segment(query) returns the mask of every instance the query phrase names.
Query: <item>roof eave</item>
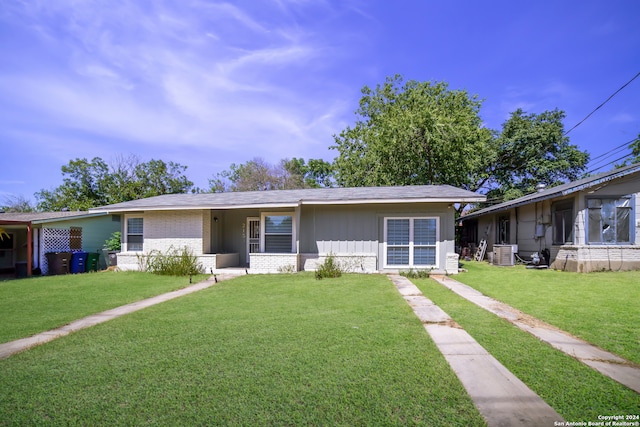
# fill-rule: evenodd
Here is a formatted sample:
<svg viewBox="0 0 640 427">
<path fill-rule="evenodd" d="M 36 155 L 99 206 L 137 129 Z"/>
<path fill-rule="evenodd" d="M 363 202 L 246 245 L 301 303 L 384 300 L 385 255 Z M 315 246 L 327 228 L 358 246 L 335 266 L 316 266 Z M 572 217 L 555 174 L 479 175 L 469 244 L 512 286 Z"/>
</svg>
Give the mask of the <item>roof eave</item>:
<svg viewBox="0 0 640 427">
<path fill-rule="evenodd" d="M 276 203 L 240 204 L 235 205 L 225 204 L 197 205 L 192 206 L 178 205 L 154 206 L 138 206 L 118 208 L 117 207 L 111 208 L 107 207 L 90 209 L 90 212 L 103 214 L 126 213 L 130 212 L 151 211 L 188 210 L 219 210 L 250 209 L 263 208 L 267 209 L 276 208 L 293 208 L 303 205 L 344 205 L 367 204 L 389 204 L 412 203 L 476 203 L 486 201 L 486 196 L 471 196 L 469 197 L 450 197 L 399 199 L 371 199 L 349 200 L 302 200 L 298 202 Z"/>
<path fill-rule="evenodd" d="M 485 215 L 505 211 L 526 205 L 532 203 L 534 203 L 565 195 L 570 194 L 570 193 L 565 194 L 565 192 L 555 192 L 551 193 L 548 193 L 541 196 L 525 200 L 520 202 L 512 203 L 505 205 L 501 206 L 497 205 L 494 207 L 486 208 L 479 211 L 467 215 L 461 218 L 462 221 L 476 218 Z"/>
</svg>

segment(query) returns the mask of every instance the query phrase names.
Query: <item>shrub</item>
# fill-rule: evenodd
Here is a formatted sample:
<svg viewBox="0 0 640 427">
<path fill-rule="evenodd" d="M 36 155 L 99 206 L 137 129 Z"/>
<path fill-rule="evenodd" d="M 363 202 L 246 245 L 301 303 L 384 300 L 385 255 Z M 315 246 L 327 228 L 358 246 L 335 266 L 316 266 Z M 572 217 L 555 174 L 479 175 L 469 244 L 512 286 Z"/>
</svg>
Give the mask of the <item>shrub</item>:
<svg viewBox="0 0 640 427">
<path fill-rule="evenodd" d="M 197 257 L 186 247 L 179 249 L 171 247 L 164 253 L 154 250 L 145 255 L 138 255 L 138 262 L 140 270 L 149 272 L 160 275 L 183 276 L 201 274 L 204 270 L 202 266 L 198 261 Z"/>
<path fill-rule="evenodd" d="M 283 265 L 278 267 L 278 272 L 281 273 L 286 273 L 291 274 L 296 273 L 296 269 L 295 265 L 289 264 L 287 265 Z"/>
<path fill-rule="evenodd" d="M 111 234 L 109 238 L 105 241 L 104 246 L 107 250 L 114 251 L 120 251 L 121 249 L 121 232 L 117 231 Z"/>
<path fill-rule="evenodd" d="M 407 271 L 401 271 L 399 274 L 410 279 L 425 278 L 429 278 L 431 270 L 427 270 L 411 269 Z"/>
<path fill-rule="evenodd" d="M 342 270 L 339 264 L 335 260 L 334 254 L 329 254 L 325 259 L 324 263 L 320 265 L 317 269 L 315 273 L 315 278 L 319 280 L 326 278 L 336 278 L 342 276 Z"/>
</svg>

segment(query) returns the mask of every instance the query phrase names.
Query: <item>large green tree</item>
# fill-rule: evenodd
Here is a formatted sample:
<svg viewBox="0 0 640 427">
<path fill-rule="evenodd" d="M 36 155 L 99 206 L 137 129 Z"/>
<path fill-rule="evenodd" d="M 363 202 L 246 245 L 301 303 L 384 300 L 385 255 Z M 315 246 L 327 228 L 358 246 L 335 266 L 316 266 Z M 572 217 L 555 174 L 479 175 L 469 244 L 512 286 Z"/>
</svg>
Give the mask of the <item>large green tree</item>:
<svg viewBox="0 0 640 427">
<path fill-rule="evenodd" d="M 580 178 L 584 173 L 589 157 L 588 153 L 569 143 L 569 139 L 564 133 L 564 112 L 559 110 L 545 111 L 539 114 L 527 114 L 521 109 L 517 109 L 502 126 L 502 130 L 498 135 L 494 143 L 494 160 L 489 169 L 493 186 L 488 195 L 492 199 L 505 200 L 512 199 L 535 191 L 538 185 L 552 186 Z"/>
<path fill-rule="evenodd" d="M 558 110 L 548 111 L 538 114 L 527 114 L 521 110 L 514 111 L 499 132 L 483 126 L 480 116 L 481 100 L 463 90 L 451 90 L 445 82 L 404 81 L 396 75 L 374 89 L 363 87 L 355 125 L 334 136 L 335 144 L 332 148 L 339 152 L 334 164 L 339 186 L 446 184 L 487 194 L 495 201 L 513 198 L 534 190 L 537 184 L 553 185 L 563 181 L 576 179 L 583 173 L 588 159 L 588 154 L 571 145 L 563 130 L 564 113 Z"/>
<path fill-rule="evenodd" d="M 184 174 L 187 167 L 173 162 L 167 163 L 161 160 L 152 160 L 148 162 L 140 162 L 137 157 L 133 156 L 124 157 L 120 156 L 110 165 L 98 156 L 89 161 L 85 158 L 72 160 L 66 165 L 62 166 L 63 184 L 51 190 L 44 189 L 35 194 L 38 201 L 38 210 L 55 211 L 63 209 L 78 210 L 84 210 L 94 207 L 164 194 L 185 193 L 193 188 L 193 184 Z"/>
<path fill-rule="evenodd" d="M 487 163 L 492 135 L 490 130 L 483 127 L 479 114 L 482 101 L 462 90 L 451 90 L 445 82 L 428 82 L 408 81 L 404 84 L 401 76 L 394 76 L 374 89 L 364 86 L 355 125 L 334 136 L 335 145 L 331 147 L 339 152 L 335 164 L 338 185 L 345 186 L 444 184 L 475 190 L 477 181 L 484 177 L 483 166 Z"/>
</svg>

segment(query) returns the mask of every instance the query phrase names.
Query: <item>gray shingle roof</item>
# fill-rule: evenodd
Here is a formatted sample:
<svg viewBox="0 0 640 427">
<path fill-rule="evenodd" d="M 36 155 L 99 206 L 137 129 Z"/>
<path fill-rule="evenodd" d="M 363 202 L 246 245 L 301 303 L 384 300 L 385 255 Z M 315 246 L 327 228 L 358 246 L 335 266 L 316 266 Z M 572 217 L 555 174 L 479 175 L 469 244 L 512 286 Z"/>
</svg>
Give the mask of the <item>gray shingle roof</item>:
<svg viewBox="0 0 640 427">
<path fill-rule="evenodd" d="M 0 221 L 28 222 L 37 223 L 62 220 L 96 216 L 105 214 L 103 213 L 95 213 L 84 211 L 68 211 L 64 212 L 6 212 L 0 213 Z"/>
<path fill-rule="evenodd" d="M 410 202 L 477 202 L 484 201 L 485 197 L 476 193 L 446 185 L 427 185 L 423 186 L 331 188 L 241 192 L 163 195 L 94 208 L 89 212 L 115 212 L 145 210 L 191 209 L 228 209 L 246 207 L 262 207 L 295 206 L 302 204 L 344 204 Z"/>
<path fill-rule="evenodd" d="M 498 212 L 525 205 L 533 202 L 537 202 L 571 194 L 575 192 L 601 185 L 607 182 L 634 174 L 640 173 L 640 163 L 598 174 L 579 180 L 549 188 L 543 191 L 530 194 L 517 199 L 505 202 L 476 211 L 462 218 L 464 220 L 475 218 L 490 213 Z"/>
</svg>

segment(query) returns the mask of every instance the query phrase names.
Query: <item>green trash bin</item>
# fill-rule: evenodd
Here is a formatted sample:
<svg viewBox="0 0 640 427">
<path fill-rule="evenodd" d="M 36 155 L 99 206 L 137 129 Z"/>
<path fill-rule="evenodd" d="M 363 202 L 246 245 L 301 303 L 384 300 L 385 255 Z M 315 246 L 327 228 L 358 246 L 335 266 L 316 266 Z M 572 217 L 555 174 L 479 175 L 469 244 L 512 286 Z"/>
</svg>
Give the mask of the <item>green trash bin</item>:
<svg viewBox="0 0 640 427">
<path fill-rule="evenodd" d="M 99 253 L 88 253 L 87 258 L 85 265 L 85 270 L 86 272 L 93 271 L 98 271 L 99 255 Z"/>
</svg>

